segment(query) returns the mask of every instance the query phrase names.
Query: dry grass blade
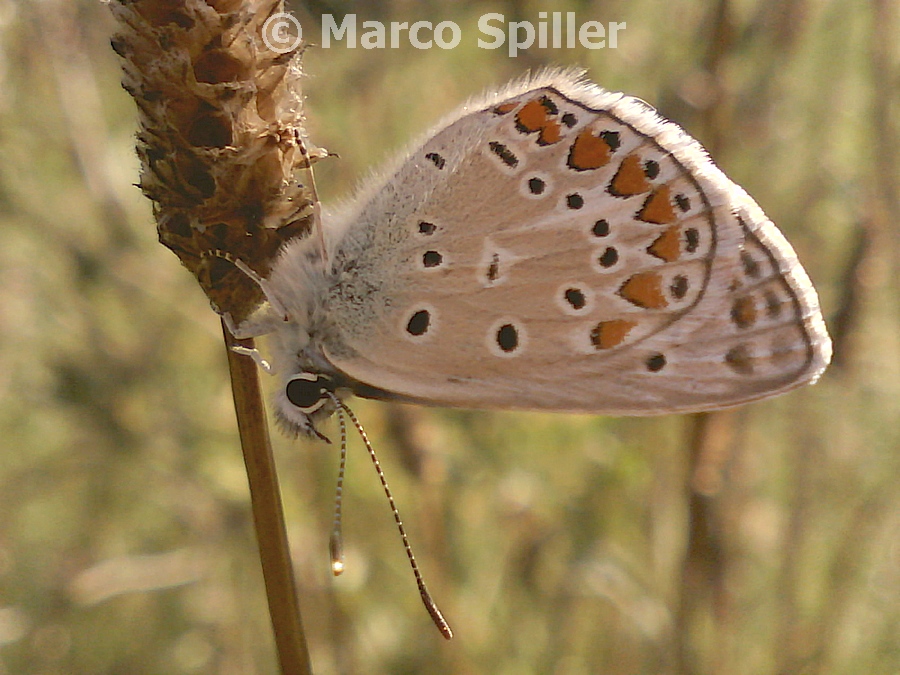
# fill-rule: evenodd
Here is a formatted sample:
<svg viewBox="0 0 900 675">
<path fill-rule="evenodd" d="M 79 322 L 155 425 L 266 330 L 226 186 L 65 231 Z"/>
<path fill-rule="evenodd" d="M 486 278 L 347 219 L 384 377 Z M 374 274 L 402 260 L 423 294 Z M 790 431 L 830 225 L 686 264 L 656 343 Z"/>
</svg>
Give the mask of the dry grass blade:
<svg viewBox="0 0 900 675">
<path fill-rule="evenodd" d="M 257 366 L 250 358 L 236 354 L 231 348 L 236 345 L 253 348 L 253 340 L 236 340 L 223 324 L 223 332 L 226 345 L 238 426 L 250 489 L 253 515 L 270 611 L 282 673 L 286 675 L 302 675 L 311 672 L 308 650 L 299 609 L 278 483 L 261 393 Z"/>
</svg>

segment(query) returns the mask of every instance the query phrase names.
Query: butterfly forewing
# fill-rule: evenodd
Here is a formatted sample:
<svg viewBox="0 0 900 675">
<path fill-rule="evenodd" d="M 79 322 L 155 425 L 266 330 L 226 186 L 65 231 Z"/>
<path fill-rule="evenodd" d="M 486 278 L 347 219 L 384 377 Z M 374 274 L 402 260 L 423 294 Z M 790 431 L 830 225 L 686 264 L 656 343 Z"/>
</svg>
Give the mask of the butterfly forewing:
<svg viewBox="0 0 900 675">
<path fill-rule="evenodd" d="M 751 199 L 712 164 L 699 146 L 676 126 L 661 120 L 645 103 L 557 75 L 469 109 L 416 150 L 353 217 L 335 248 L 326 310 L 332 325 L 322 349 L 335 367 L 362 383 L 406 397 L 443 405 L 645 414 L 725 407 L 770 395 L 813 380 L 828 362 L 830 347 L 813 288 L 787 242 Z"/>
</svg>

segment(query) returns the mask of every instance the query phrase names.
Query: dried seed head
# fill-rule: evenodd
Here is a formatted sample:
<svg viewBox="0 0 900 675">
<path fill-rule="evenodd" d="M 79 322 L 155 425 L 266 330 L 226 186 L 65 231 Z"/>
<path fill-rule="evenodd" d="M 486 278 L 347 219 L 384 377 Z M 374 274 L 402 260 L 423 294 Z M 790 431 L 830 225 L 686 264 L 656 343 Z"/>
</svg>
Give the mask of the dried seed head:
<svg viewBox="0 0 900 675">
<path fill-rule="evenodd" d="M 286 54 L 269 50 L 260 33 L 268 17 L 282 9 L 280 0 L 114 0 L 109 6 L 120 23 L 120 31 L 112 40 L 112 47 L 123 59 L 123 86 L 135 99 L 140 115 L 137 151 L 142 163 L 140 188 L 154 203 L 160 241 L 172 250 L 197 278 L 217 312 L 230 315 L 235 324 L 243 323 L 264 300 L 258 285 L 225 258 L 239 259 L 262 277 L 267 276 L 274 258 L 285 241 L 310 232 L 313 201 L 304 139 L 300 79 L 300 47 Z"/>
</svg>

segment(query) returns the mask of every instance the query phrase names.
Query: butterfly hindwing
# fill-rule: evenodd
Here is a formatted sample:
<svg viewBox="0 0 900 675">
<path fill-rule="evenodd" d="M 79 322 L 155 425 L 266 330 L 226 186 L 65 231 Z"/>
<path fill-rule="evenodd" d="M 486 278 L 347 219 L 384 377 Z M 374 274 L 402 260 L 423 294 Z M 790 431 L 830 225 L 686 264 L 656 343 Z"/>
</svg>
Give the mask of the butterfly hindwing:
<svg viewBox="0 0 900 675">
<path fill-rule="evenodd" d="M 321 347 L 328 361 L 352 379 L 403 397 L 441 405 L 642 414 L 715 408 L 760 398 L 813 380 L 828 361 L 830 347 L 812 287 L 788 243 L 752 200 L 709 161 L 700 147 L 675 125 L 661 120 L 646 104 L 557 74 L 470 107 L 409 155 L 357 209 L 336 223 L 331 268 L 334 274 L 324 305 L 330 322 Z"/>
</svg>

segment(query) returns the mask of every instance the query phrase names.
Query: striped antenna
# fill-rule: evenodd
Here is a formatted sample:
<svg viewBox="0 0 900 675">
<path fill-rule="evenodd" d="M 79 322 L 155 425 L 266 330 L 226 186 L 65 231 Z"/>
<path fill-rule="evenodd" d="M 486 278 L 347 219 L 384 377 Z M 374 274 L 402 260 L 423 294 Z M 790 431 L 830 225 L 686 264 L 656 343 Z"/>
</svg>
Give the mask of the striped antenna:
<svg viewBox="0 0 900 675">
<path fill-rule="evenodd" d="M 351 409 L 331 392 L 326 392 L 337 407 L 341 431 L 342 458 L 339 478 L 337 503 L 335 513 L 335 522 L 332 533 L 330 545 L 333 571 L 337 576 L 343 569 L 343 563 L 340 521 L 341 512 L 340 506 L 346 449 L 346 426 L 344 415 L 349 417 L 364 443 L 380 480 L 394 517 L 424 605 L 436 626 L 443 636 L 449 640 L 454 634 L 430 594 L 419 569 L 397 507 L 376 454 L 361 424 Z"/>
</svg>

